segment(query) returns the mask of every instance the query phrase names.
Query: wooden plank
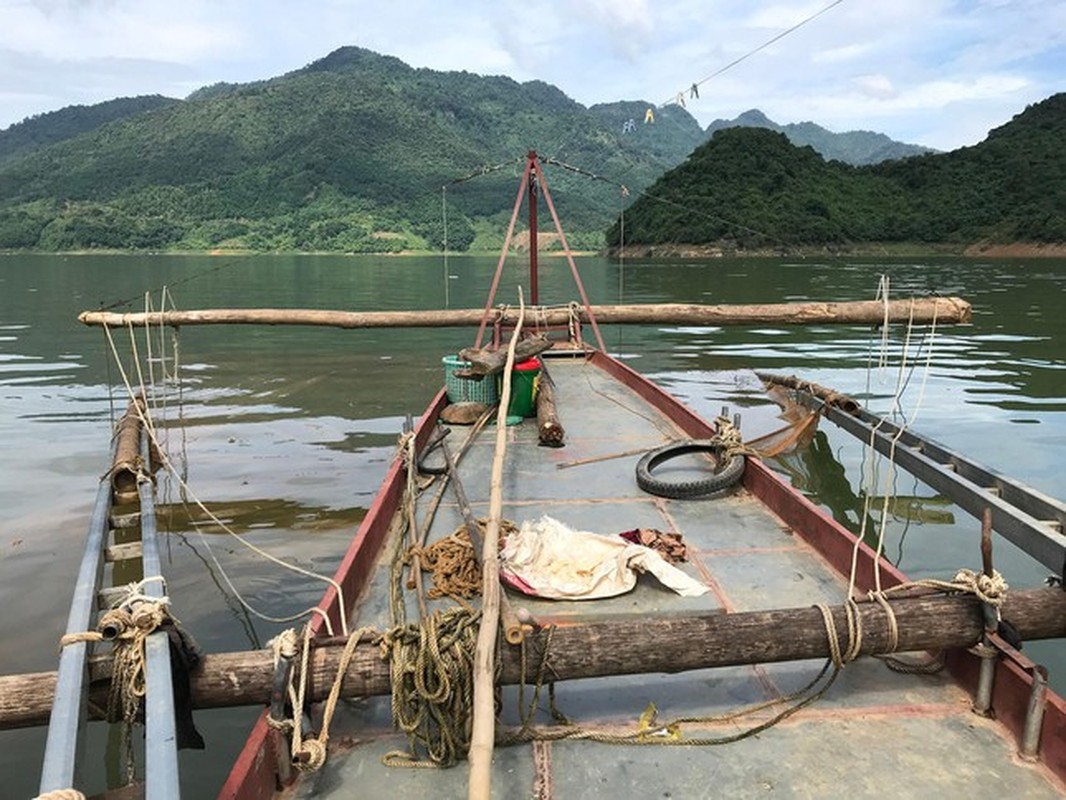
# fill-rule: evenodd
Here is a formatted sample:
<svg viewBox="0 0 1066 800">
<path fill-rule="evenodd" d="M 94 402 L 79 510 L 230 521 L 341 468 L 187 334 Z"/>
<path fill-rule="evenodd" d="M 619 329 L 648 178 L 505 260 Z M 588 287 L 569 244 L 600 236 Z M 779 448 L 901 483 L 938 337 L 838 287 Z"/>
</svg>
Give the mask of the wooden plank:
<svg viewBox="0 0 1066 800">
<path fill-rule="evenodd" d="M 108 546 L 105 551 L 105 558 L 108 563 L 135 560 L 142 557 L 142 546 L 140 541 Z"/>
<path fill-rule="evenodd" d="M 139 527 L 140 523 L 140 515 L 138 511 L 118 514 L 114 512 L 111 516 L 111 527 L 117 530 L 124 530 Z"/>
</svg>

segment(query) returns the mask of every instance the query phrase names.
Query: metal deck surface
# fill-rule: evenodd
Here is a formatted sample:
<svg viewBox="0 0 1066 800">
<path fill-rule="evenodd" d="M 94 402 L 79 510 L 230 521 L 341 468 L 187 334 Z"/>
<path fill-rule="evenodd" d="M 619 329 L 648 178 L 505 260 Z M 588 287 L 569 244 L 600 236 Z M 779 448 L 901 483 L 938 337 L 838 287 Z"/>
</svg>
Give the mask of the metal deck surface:
<svg viewBox="0 0 1066 800">
<path fill-rule="evenodd" d="M 577 740 L 550 744 L 551 796 L 562 798 L 839 797 L 1061 798 L 1063 790 L 1043 767 L 1022 763 L 999 726 L 970 712 L 969 697 L 945 675 L 900 675 L 873 658 L 849 664 L 825 696 L 785 721 L 753 737 L 716 747 L 608 745 Z M 713 589 L 700 598 L 680 598 L 644 575 L 633 592 L 608 600 L 573 602 L 534 600 L 509 591 L 513 603 L 539 617 L 591 618 L 632 614 L 654 624 L 654 616 L 714 610 L 742 611 L 843 602 L 847 586 L 814 551 L 742 488 L 707 500 L 664 500 L 643 493 L 634 482 L 635 455 L 558 470 L 560 463 L 655 446 L 681 436 L 672 423 L 626 387 L 581 360 L 548 362 L 567 439 L 564 449 L 539 447 L 534 420 L 509 428 L 504 483 L 504 517 L 519 523 L 547 513 L 578 529 L 610 535 L 640 526 L 680 532 L 690 549 L 690 561 L 680 567 Z M 558 708 L 579 724 L 631 730 L 650 701 L 658 707 L 660 721 L 683 715 L 718 714 L 795 691 L 815 676 L 820 661 L 696 671 L 682 674 L 586 679 L 557 685 Z M 388 697 L 342 703 L 334 720 L 329 761 L 322 770 L 303 779 L 293 790 L 294 797 L 465 797 L 468 771 L 464 764 L 448 770 L 386 768 L 380 761 L 386 751 L 406 748 L 406 738 L 392 731 Z M 495 749 L 492 793 L 499 798 L 532 797 L 536 769 L 530 745 Z M 477 517 L 487 515 L 495 429 L 487 427 L 460 463 L 460 475 Z M 357 624 L 388 628 L 388 565 L 384 559 L 375 568 L 372 584 L 358 603 Z M 449 534 L 462 522 L 450 490 L 435 517 L 429 542 Z M 727 735 L 740 729 L 730 722 L 684 727 L 684 736 Z M 506 690 L 504 720 L 514 722 L 514 689 Z M 453 453 L 467 435 L 458 427 L 448 439 Z M 432 489 L 420 497 L 419 519 L 433 493 Z M 418 615 L 414 603 L 408 600 L 408 618 Z"/>
</svg>

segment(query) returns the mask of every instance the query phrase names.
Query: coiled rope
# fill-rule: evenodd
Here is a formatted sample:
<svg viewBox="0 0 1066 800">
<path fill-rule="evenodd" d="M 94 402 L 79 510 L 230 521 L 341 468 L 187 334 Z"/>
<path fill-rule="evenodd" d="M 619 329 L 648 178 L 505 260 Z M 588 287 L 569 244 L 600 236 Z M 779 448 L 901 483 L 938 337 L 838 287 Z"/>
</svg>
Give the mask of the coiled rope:
<svg viewBox="0 0 1066 800">
<path fill-rule="evenodd" d="M 391 751 L 382 758 L 387 766 L 409 767 L 450 767 L 464 757 L 470 745 L 470 722 L 473 711 L 473 661 L 481 615 L 479 611 L 459 607 L 433 613 L 419 624 L 396 626 L 383 636 L 382 647 L 390 656 L 393 724 L 407 735 L 410 751 Z"/>
<path fill-rule="evenodd" d="M 134 764 L 130 729 L 136 719 L 147 690 L 146 677 L 147 672 L 145 646 L 148 637 L 166 622 L 179 623 L 169 612 L 170 601 L 167 596 L 153 597 L 143 594 L 145 583 L 164 582 L 163 576 L 150 576 L 127 586 L 125 594 L 107 611 L 100 616 L 95 630 L 67 634 L 60 638 L 60 648 L 79 642 L 111 641 L 113 645 L 111 678 L 106 718 L 110 722 L 122 722 L 122 738 L 126 755 L 127 784 L 134 780 Z"/>
</svg>

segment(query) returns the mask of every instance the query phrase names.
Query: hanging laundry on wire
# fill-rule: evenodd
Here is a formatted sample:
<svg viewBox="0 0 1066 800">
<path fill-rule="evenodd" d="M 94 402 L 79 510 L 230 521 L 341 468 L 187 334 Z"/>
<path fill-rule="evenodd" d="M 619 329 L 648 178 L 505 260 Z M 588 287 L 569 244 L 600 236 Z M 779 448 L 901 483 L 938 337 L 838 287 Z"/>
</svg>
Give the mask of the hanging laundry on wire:
<svg viewBox="0 0 1066 800">
<path fill-rule="evenodd" d="M 649 107 L 646 111 L 644 119 L 644 124 L 654 124 L 655 118 L 653 108 Z"/>
<path fill-rule="evenodd" d="M 623 134 L 629 133 L 635 131 L 636 128 L 635 119 L 631 118 L 624 122 L 622 130 Z"/>
</svg>

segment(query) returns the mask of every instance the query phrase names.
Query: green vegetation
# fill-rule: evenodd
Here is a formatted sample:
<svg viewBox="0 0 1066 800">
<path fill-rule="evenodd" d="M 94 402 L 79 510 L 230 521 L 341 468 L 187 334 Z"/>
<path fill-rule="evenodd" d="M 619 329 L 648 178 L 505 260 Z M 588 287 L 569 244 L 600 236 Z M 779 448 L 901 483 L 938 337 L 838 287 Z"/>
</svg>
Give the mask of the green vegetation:
<svg viewBox="0 0 1066 800">
<path fill-rule="evenodd" d="M 186 100 L 107 124 L 0 165 L 0 248 L 83 249 L 87 248 L 306 250 L 357 252 L 441 248 L 443 240 L 442 185 L 491 165 L 503 167 L 475 180 L 447 186 L 448 248 L 460 251 L 503 232 L 508 216 L 499 212 L 514 195 L 521 157 L 531 148 L 600 174 L 624 175 L 628 185 L 641 189 L 687 154 L 703 132 L 686 111 L 672 108 L 661 124 L 644 126 L 626 136 L 607 110 L 590 111 L 548 84 L 412 68 L 400 61 L 357 48 L 342 48 L 305 68 L 271 80 L 241 85 L 217 84 L 198 91 Z M 559 212 L 577 242 L 602 248 L 604 229 L 619 211 L 620 189 L 557 168 L 549 177 Z"/>
<path fill-rule="evenodd" d="M 708 126 L 707 134 L 712 137 L 717 131 L 734 127 L 753 127 L 770 129 L 782 133 L 797 147 L 810 146 L 827 161 L 835 160 L 856 166 L 876 164 L 884 161 L 901 159 L 935 152 L 930 148 L 898 142 L 881 133 L 862 130 L 834 133 L 812 122 L 793 123 L 781 125 L 772 121 L 757 109 L 752 109 L 731 120 L 717 119 Z"/>
<path fill-rule="evenodd" d="M 385 252 L 441 249 L 445 239 L 445 204 L 449 249 L 494 248 L 501 244 L 524 155 L 529 149 L 611 180 L 595 180 L 569 169 L 545 165 L 557 208 L 573 247 L 597 250 L 622 207 L 674 166 L 651 191 L 674 205 L 640 199 L 626 213 L 627 241 L 705 243 L 752 247 L 881 241 L 1064 241 L 1063 94 L 1029 110 L 977 147 L 861 168 L 822 159 L 811 147 L 795 148 L 780 134 L 753 128 L 728 128 L 694 151 L 707 135 L 681 106 L 656 109 L 656 123 L 644 124 L 645 101 L 631 101 L 584 107 L 547 83 L 411 68 L 399 60 L 349 46 L 286 76 L 247 84 L 214 84 L 181 101 L 158 97 L 129 98 L 41 115 L 0 131 L 0 249 L 80 250 L 97 248 L 150 250 L 213 249 Z M 836 135 L 808 123 L 786 127 L 791 135 L 815 129 L 853 151 L 887 146 L 885 136 L 862 133 Z M 774 125 L 751 111 L 737 121 Z M 546 207 L 541 229 L 552 230 Z"/>
<path fill-rule="evenodd" d="M 0 132 L 0 164 L 10 161 L 51 144 L 73 138 L 111 122 L 172 105 L 181 101 L 157 95 L 150 96 L 124 97 L 88 106 L 74 105 L 52 112 L 32 116 Z"/>
<path fill-rule="evenodd" d="M 1009 242 L 1066 242 L 1066 94 L 1058 94 L 1025 110 L 978 145 L 943 154 L 931 154 L 861 168 L 822 160 L 810 147 L 796 148 L 780 133 L 754 128 L 730 128 L 717 132 L 711 141 L 697 149 L 685 163 L 662 176 L 626 213 L 626 244 L 682 243 L 754 248 L 849 244 L 868 242 L 972 243 L 978 241 Z M 618 245 L 621 230 L 617 222 L 608 233 L 609 244 Z"/>
</svg>

